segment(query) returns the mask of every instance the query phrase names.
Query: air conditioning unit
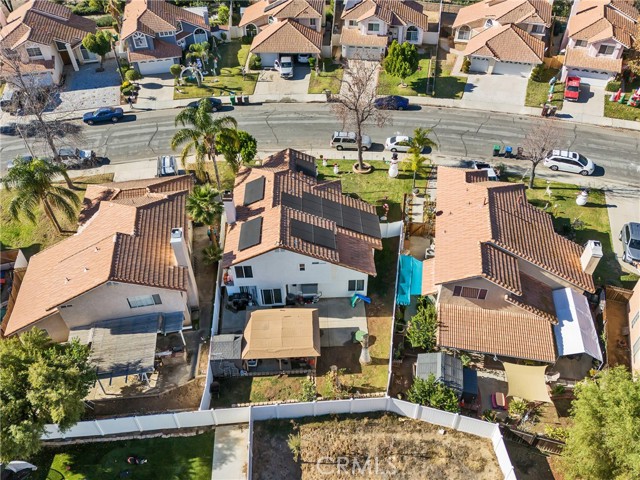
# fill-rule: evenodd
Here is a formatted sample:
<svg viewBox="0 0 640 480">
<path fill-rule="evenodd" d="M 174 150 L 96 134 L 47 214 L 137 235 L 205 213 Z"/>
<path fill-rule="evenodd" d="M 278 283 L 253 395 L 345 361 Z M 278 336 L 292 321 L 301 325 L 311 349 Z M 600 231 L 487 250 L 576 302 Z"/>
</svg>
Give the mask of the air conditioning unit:
<svg viewBox="0 0 640 480">
<path fill-rule="evenodd" d="M 593 274 L 599 262 L 603 255 L 602 245 L 601 242 L 594 240 L 589 240 L 586 244 L 583 252 L 581 256 L 581 266 L 583 271 L 588 274 Z"/>
</svg>

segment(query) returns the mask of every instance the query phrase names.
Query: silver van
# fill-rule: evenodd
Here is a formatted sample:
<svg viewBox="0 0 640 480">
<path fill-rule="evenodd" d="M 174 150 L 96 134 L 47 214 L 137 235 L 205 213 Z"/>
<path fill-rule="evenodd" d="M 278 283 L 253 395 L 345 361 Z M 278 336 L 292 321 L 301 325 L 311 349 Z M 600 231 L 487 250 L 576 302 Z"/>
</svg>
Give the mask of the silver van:
<svg viewBox="0 0 640 480">
<path fill-rule="evenodd" d="M 330 143 L 330 147 L 334 147 L 338 150 L 343 150 L 348 149 L 357 150 L 356 136 L 355 132 L 341 132 L 335 131 L 332 135 Z M 370 149 L 372 145 L 371 138 L 366 135 L 362 135 L 362 151 L 366 151 Z"/>
</svg>

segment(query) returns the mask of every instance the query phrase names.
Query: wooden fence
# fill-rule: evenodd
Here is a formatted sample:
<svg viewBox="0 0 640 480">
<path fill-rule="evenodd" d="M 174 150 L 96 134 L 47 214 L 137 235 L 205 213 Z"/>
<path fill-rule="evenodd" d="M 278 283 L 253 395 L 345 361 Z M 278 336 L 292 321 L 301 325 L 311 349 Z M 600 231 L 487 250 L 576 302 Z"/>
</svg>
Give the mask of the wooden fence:
<svg viewBox="0 0 640 480">
<path fill-rule="evenodd" d="M 523 431 L 507 426 L 501 426 L 501 430 L 504 438 L 515 442 L 528 445 L 534 447 L 543 452 L 559 455 L 562 453 L 565 444 L 563 442 L 540 436 L 535 433 L 531 433 Z"/>
<path fill-rule="evenodd" d="M 549 57 L 545 57 L 543 60 L 544 64 L 549 68 L 561 69 L 564 63 L 564 55 L 555 55 L 557 56 Z"/>
</svg>

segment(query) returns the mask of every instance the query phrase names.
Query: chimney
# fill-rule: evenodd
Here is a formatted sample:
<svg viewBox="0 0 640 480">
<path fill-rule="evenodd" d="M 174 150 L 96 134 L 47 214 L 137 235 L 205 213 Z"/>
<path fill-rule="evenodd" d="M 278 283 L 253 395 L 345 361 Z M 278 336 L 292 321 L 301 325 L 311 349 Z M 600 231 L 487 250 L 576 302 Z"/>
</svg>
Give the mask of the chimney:
<svg viewBox="0 0 640 480">
<path fill-rule="evenodd" d="M 199 303 L 197 290 L 197 286 L 190 257 L 189 249 L 182 228 L 172 228 L 170 243 L 178 266 L 187 268 L 188 274 L 188 303 L 190 307 L 197 307 Z"/>
<path fill-rule="evenodd" d="M 581 263 L 582 269 L 585 273 L 589 274 L 593 274 L 599 262 L 603 255 L 602 246 L 600 242 L 593 240 L 589 240 L 586 244 L 582 255 L 581 256 Z"/>
<path fill-rule="evenodd" d="M 236 209 L 233 197 L 233 193 L 230 189 L 223 192 L 222 199 L 227 223 L 232 224 L 236 223 Z"/>
</svg>

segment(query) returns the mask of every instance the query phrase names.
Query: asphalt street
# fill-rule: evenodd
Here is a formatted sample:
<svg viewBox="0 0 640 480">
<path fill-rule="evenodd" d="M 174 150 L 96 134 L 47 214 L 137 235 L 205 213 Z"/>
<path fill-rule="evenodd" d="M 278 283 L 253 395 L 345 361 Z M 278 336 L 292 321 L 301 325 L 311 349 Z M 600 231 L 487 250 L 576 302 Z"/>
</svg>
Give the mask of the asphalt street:
<svg viewBox="0 0 640 480">
<path fill-rule="evenodd" d="M 541 118 L 459 109 L 419 107 L 413 110 L 392 113 L 392 123 L 382 128 L 369 126 L 366 133 L 370 135 L 374 143 L 373 150 L 382 151 L 384 139 L 397 133 L 409 134 L 418 126 L 432 128 L 434 138 L 440 146 L 435 155 L 458 156 L 462 159 L 489 158 L 494 144 L 519 146 L 526 134 Z M 326 104 L 274 103 L 231 108 L 219 114 L 230 114 L 238 120 L 240 128 L 248 131 L 258 140 L 259 150 L 268 152 L 290 147 L 308 151 L 323 150 L 328 147 L 331 132 L 343 128 Z M 98 156 L 105 157 L 112 163 L 123 163 L 170 153 L 169 141 L 176 129 L 174 120 L 177 110 L 138 112 L 134 111 L 120 123 L 83 127 L 80 148 L 92 148 Z M 640 136 L 639 132 L 564 122 L 560 119 L 551 119 L 557 126 L 558 148 L 575 150 L 590 158 L 599 166 L 595 175 L 633 185 L 640 184 Z M 21 137 L 1 136 L 0 141 L 0 171 L 5 172 L 7 161 L 28 151 Z M 35 145 L 35 154 L 43 154 L 41 142 L 30 139 Z"/>
</svg>

